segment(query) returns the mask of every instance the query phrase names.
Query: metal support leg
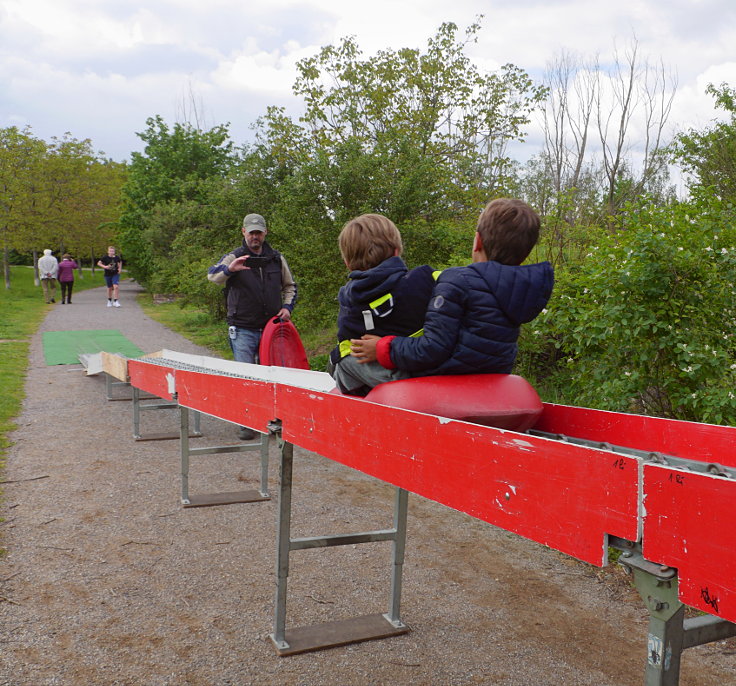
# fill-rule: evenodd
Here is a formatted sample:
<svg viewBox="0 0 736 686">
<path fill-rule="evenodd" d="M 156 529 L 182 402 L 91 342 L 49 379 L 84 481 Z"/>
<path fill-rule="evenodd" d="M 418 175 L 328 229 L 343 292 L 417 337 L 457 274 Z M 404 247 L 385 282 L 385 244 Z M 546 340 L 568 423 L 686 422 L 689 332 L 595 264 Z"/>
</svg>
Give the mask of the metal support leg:
<svg viewBox="0 0 736 686">
<path fill-rule="evenodd" d="M 120 381 L 113 381 L 113 377 L 109 373 L 105 372 L 106 386 L 106 399 L 109 401 L 128 401 L 132 399 L 129 397 L 117 397 L 113 395 L 113 391 L 114 387 L 121 386 L 128 386 L 132 385 L 128 382 Z"/>
<path fill-rule="evenodd" d="M 408 503 L 408 491 L 397 487 L 395 496 L 394 517 L 394 528 L 396 532 L 392 548 L 392 568 L 390 598 L 389 612 L 383 616 L 396 628 L 406 627 L 400 619 L 400 606 L 402 587 L 402 577 L 405 552 L 407 519 Z"/>
<path fill-rule="evenodd" d="M 260 495 L 264 498 L 270 498 L 268 487 L 269 450 L 270 430 L 265 433 L 261 434 L 260 453 L 261 466 L 260 489 Z"/>
<path fill-rule="evenodd" d="M 274 630 L 271 637 L 278 652 L 290 649 L 285 637 L 287 586 L 289 567 L 291 516 L 292 477 L 293 463 L 293 444 L 283 441 L 279 434 L 278 438 L 280 457 L 280 481 L 278 527 L 277 556 L 276 566 L 277 582 L 275 605 Z"/>
<path fill-rule="evenodd" d="M 180 430 L 181 480 L 181 503 L 186 508 L 257 502 L 271 500 L 268 491 L 269 431 L 261 435 L 260 443 L 255 443 L 195 448 L 191 448 L 189 440 L 192 435 L 189 431 L 189 409 L 180 406 Z M 260 488 L 240 491 L 190 495 L 189 486 L 190 459 L 192 455 L 220 454 L 238 452 L 250 452 L 256 450 L 260 450 Z M 200 413 L 195 411 L 195 428 L 198 428 Z"/>
<path fill-rule="evenodd" d="M 140 389 L 133 385 L 132 392 L 133 416 L 133 435 L 135 439 L 140 439 Z"/>
<path fill-rule="evenodd" d="M 181 500 L 182 504 L 187 505 L 191 502 L 189 498 L 189 458 L 190 454 L 189 441 L 189 409 L 180 406 L 180 443 L 181 465 Z"/>
<path fill-rule="evenodd" d="M 393 529 L 347 534 L 291 539 L 291 507 L 293 476 L 293 445 L 282 440 L 279 433 L 280 461 L 280 485 L 276 573 L 277 579 L 275 606 L 274 629 L 270 636 L 279 655 L 283 656 L 393 636 L 409 632 L 409 628 L 400 619 L 400 604 L 405 546 L 408 493 L 401 489 L 397 489 L 395 501 Z M 362 616 L 310 626 L 286 630 L 287 587 L 289 571 L 289 556 L 291 551 L 375 542 L 393 541 L 390 604 L 388 613 Z"/>
<path fill-rule="evenodd" d="M 682 653 L 685 649 L 736 635 L 736 624 L 711 616 L 705 616 L 685 619 L 685 606 L 678 600 L 678 582 L 676 569 L 654 564 L 644 559 L 640 552 L 626 551 L 618 561 L 633 572 L 635 585 L 650 613 L 645 686 L 678 686 Z"/>
</svg>

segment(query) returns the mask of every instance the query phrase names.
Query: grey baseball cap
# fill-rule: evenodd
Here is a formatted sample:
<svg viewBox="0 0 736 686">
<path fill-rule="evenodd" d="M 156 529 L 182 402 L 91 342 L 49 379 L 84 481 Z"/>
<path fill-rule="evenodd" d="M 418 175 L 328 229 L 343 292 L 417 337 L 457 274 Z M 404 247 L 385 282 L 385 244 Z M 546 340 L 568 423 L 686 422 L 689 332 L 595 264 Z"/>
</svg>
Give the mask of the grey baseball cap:
<svg viewBox="0 0 736 686">
<path fill-rule="evenodd" d="M 243 228 L 249 233 L 255 231 L 260 231 L 265 232 L 267 229 L 265 219 L 260 214 L 247 214 L 243 220 Z"/>
</svg>

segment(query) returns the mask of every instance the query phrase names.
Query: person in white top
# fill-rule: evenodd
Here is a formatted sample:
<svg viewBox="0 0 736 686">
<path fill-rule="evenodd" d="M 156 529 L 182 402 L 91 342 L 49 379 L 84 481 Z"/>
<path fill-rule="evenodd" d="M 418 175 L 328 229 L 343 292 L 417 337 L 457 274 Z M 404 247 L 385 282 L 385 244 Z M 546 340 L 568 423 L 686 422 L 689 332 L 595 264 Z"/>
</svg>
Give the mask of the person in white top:
<svg viewBox="0 0 736 686">
<path fill-rule="evenodd" d="M 58 261 L 52 254 L 51 249 L 44 249 L 44 255 L 38 261 L 38 269 L 42 287 L 46 303 L 55 303 L 56 281 L 58 273 Z"/>
</svg>

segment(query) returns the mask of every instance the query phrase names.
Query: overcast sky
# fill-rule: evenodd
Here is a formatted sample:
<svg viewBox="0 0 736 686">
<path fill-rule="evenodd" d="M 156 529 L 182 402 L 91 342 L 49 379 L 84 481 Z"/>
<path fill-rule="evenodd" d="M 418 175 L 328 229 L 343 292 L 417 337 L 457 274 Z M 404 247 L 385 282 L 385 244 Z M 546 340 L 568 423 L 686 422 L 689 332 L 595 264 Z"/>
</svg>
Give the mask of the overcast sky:
<svg viewBox="0 0 736 686">
<path fill-rule="evenodd" d="M 347 0 L 150 0 L 138 3 L 133 0 L 0 0 L 0 127 L 30 125 L 34 134 L 46 140 L 69 132 L 78 139 L 91 138 L 94 148 L 121 162 L 143 147 L 136 133 L 144 130 L 146 119 L 159 113 L 169 124 L 184 120 L 193 96 L 206 128 L 230 122 L 231 138 L 238 144 L 252 140 L 250 125 L 271 105 L 285 105 L 291 114 L 298 114 L 298 103 L 291 94 L 296 62 L 347 36 L 354 36 L 366 57 L 381 48 L 424 47 L 442 22 L 452 21 L 463 30 L 480 14 L 484 15 L 478 43 L 467 50 L 474 62 L 488 71 L 512 62 L 540 80 L 546 64 L 563 50 L 608 61 L 616 47 L 625 48 L 635 35 L 641 54 L 662 63 L 678 76 L 678 91 L 670 121 L 676 128 L 705 127 L 717 114 L 704 91 L 708 83 L 736 85 L 736 0 L 521 0 L 374 0 L 360 3 Z"/>
</svg>

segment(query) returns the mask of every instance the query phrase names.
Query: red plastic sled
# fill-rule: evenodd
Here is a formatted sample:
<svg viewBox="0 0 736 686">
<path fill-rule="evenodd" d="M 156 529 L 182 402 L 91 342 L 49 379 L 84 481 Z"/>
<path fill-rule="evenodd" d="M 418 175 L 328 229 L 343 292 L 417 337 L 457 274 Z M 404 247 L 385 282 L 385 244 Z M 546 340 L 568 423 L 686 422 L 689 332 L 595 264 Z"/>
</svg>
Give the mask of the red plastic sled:
<svg viewBox="0 0 736 686">
<path fill-rule="evenodd" d="M 434 415 L 505 429 L 521 432 L 533 427 L 543 410 L 542 403 L 535 389 L 522 377 L 510 374 L 475 374 L 469 375 L 429 376 L 389 382 L 377 386 L 364 398 L 368 401 Z"/>
<path fill-rule="evenodd" d="M 303 369 L 310 369 L 309 364 L 305 350 L 295 326 L 289 321 L 284 321 L 277 317 L 269 321 L 264 328 L 259 347 L 259 360 L 262 365 L 275 366 Z"/>
</svg>

